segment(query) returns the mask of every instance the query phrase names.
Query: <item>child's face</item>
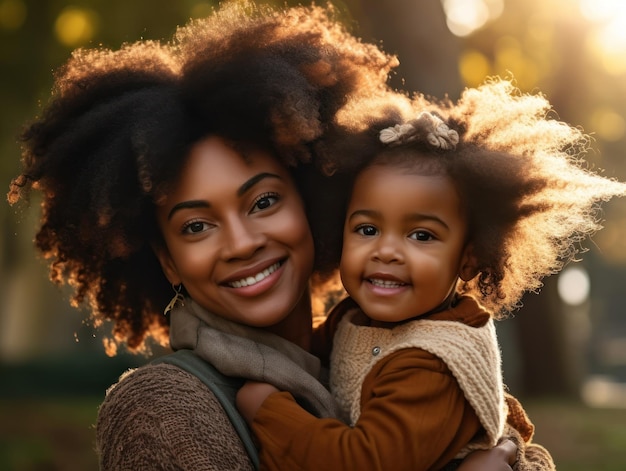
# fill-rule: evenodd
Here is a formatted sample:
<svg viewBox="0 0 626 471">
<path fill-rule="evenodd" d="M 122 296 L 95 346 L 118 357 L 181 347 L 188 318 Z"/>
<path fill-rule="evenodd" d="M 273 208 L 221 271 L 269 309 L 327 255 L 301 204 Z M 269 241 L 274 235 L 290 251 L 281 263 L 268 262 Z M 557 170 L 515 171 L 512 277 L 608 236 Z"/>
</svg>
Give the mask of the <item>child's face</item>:
<svg viewBox="0 0 626 471">
<path fill-rule="evenodd" d="M 460 272 L 468 261 L 465 248 L 467 225 L 462 212 L 460 200 L 451 180 L 445 176 L 422 176 L 391 165 L 378 165 L 366 169 L 357 177 L 349 205 L 344 230 L 344 240 L 340 272 L 345 288 L 370 318 L 384 322 L 396 322 L 424 314 L 440 306 L 453 291 Z"/>
<path fill-rule="evenodd" d="M 247 160 L 217 137 L 212 137 L 198 143 L 192 150 L 175 187 L 168 193 L 166 201 L 157 208 L 157 217 L 167 247 L 156 251 L 168 279 L 174 284 L 182 283 L 191 297 L 202 306 L 213 313 L 244 324 L 261 327 L 274 325 L 284 319 L 294 310 L 306 291 L 312 270 L 314 253 L 312 237 L 299 193 L 285 168 L 273 156 L 260 152 L 251 152 Z"/>
</svg>

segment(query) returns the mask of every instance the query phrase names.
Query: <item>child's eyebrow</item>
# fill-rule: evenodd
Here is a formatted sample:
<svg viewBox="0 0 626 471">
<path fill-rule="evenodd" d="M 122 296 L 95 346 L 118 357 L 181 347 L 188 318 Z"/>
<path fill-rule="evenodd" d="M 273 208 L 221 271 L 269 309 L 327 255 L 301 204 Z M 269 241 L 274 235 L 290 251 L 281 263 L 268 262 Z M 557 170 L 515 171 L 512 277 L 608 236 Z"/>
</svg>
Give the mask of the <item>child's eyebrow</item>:
<svg viewBox="0 0 626 471">
<path fill-rule="evenodd" d="M 440 225 L 449 230 L 449 226 L 444 220 L 437 216 L 432 214 L 417 213 L 413 213 L 406 217 L 407 222 L 416 222 L 431 221 L 436 223 Z"/>
<path fill-rule="evenodd" d="M 382 214 L 378 211 L 367 209 L 359 209 L 349 214 L 348 219 L 349 220 L 353 219 L 355 217 L 360 216 L 364 216 L 372 218 L 380 218 Z"/>
</svg>

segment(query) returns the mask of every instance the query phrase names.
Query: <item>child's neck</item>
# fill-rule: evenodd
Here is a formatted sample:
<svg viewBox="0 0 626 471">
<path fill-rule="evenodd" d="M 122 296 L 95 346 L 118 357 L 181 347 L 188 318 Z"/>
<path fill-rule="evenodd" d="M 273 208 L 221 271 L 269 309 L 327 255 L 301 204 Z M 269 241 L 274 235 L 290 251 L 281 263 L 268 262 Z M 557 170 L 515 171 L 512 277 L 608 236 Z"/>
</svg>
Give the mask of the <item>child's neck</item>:
<svg viewBox="0 0 626 471">
<path fill-rule="evenodd" d="M 359 318 L 353 319 L 353 323 L 360 325 L 367 325 L 371 327 L 384 328 L 391 329 L 404 323 L 419 319 L 425 318 L 429 316 L 449 309 L 457 303 L 458 299 L 456 292 L 452 292 L 444 301 L 435 308 L 424 313 L 418 314 L 401 321 L 391 322 L 383 321 L 372 319 L 361 309 L 363 317 Z"/>
</svg>

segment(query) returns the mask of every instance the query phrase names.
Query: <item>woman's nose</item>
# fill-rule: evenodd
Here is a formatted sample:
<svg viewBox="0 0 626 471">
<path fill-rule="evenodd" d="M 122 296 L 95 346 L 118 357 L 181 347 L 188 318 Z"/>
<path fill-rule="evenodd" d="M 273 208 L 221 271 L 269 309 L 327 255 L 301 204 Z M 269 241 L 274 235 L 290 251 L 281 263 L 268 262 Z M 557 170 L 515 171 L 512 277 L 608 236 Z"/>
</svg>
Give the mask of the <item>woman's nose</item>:
<svg viewBox="0 0 626 471">
<path fill-rule="evenodd" d="M 224 241 L 221 253 L 223 258 L 228 259 L 244 259 L 249 258 L 257 252 L 265 243 L 265 235 L 254 224 L 239 217 L 232 217 L 224 224 Z"/>
</svg>

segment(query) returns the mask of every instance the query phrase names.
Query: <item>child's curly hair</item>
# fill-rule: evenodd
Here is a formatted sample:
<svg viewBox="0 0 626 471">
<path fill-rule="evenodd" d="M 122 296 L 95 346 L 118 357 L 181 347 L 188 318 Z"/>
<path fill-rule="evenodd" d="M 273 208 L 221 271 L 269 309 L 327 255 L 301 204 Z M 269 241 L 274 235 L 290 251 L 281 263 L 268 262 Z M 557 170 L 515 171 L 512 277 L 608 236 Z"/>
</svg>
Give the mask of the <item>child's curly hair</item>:
<svg viewBox="0 0 626 471">
<path fill-rule="evenodd" d="M 351 158 L 342 161 L 340 171 L 353 174 L 372 164 L 402 165 L 427 174 L 446 174 L 454 181 L 468 218 L 468 237 L 478 264 L 478 276 L 468 282 L 460 282 L 458 291 L 474 296 L 497 316 L 517 308 L 523 293 L 540 289 L 544 277 L 558 272 L 582 250 L 581 242 L 600 228 L 599 203 L 626 194 L 626 185 L 591 171 L 586 166 L 583 158 L 591 139 L 579 129 L 547 117 L 551 111 L 550 103 L 541 95 L 522 94 L 509 80 L 492 79 L 479 88 L 465 90 L 458 102 L 436 102 L 417 95 L 409 105 L 407 97 L 396 97 L 401 106 L 391 107 L 370 102 L 361 103 L 367 111 L 360 110 L 358 102 L 352 103 L 352 111 L 355 115 L 371 112 L 372 120 L 343 152 Z"/>
<path fill-rule="evenodd" d="M 320 195 L 321 170 L 334 167 L 333 159 L 339 158 L 324 136 L 341 132 L 334 115 L 350 99 L 383 92 L 389 71 L 398 64 L 396 58 L 360 41 L 341 26 L 332 7 L 302 7 L 280 10 L 240 2 L 225 5 L 206 19 L 193 21 L 178 30 L 170 42 L 137 41 L 114 51 L 107 49 L 77 50 L 56 73 L 51 99 L 40 116 L 23 131 L 23 171 L 11 183 L 8 199 L 12 205 L 34 189 L 42 192 L 41 225 L 36 236 L 36 247 L 50 262 L 50 278 L 57 283 L 68 282 L 74 289 L 72 304 L 89 303 L 96 325 L 107 319 L 113 321 L 113 341 L 109 343 L 110 352 L 124 342 L 131 351 L 142 350 L 149 335 L 165 346 L 168 341 L 167 318 L 161 314 L 171 295 L 171 289 L 150 246 L 161 239 L 154 216 L 155 203 L 177 178 L 191 146 L 207 134 L 218 134 L 238 145 L 248 145 L 269 150 L 292 169 L 306 204 L 315 238 L 322 233 L 324 203 L 332 201 L 331 194 Z M 324 266 L 322 242 L 318 255 L 318 269 Z"/>
</svg>

